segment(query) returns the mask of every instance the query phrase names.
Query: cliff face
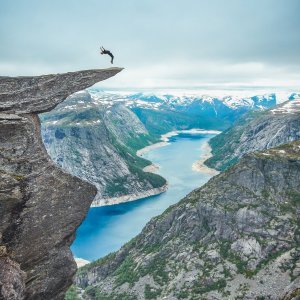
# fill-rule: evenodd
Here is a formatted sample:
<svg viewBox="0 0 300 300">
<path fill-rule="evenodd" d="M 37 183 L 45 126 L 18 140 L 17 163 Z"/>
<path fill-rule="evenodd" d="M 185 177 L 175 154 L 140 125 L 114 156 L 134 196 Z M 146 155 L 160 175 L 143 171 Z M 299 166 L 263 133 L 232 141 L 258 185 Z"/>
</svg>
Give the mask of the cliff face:
<svg viewBox="0 0 300 300">
<path fill-rule="evenodd" d="M 76 277 L 76 286 L 84 290 L 83 299 L 92 299 L 221 299 L 294 299 L 299 294 L 300 280 L 299 250 L 300 182 L 300 141 L 272 149 L 247 155 L 238 164 L 210 180 L 207 184 L 191 193 L 182 201 L 166 210 L 163 214 L 151 220 L 139 235 L 116 252 L 80 269 Z"/>
<path fill-rule="evenodd" d="M 151 163 L 135 155 L 137 149 L 148 145 L 155 140 L 133 112 L 121 104 L 113 104 L 105 105 L 94 99 L 86 90 L 69 97 L 52 111 L 41 115 L 42 125 L 42 134 L 46 149 L 55 162 L 68 172 L 92 183 L 97 187 L 98 193 L 92 205 L 100 206 L 135 199 L 135 195 L 145 196 L 153 190 L 162 191 L 161 187 L 167 182 L 159 175 L 142 172 L 143 167 Z"/>
<path fill-rule="evenodd" d="M 300 139 L 300 99 L 298 95 L 295 95 L 291 100 L 267 111 L 261 112 L 252 112 L 242 118 L 230 128 L 219 135 L 210 140 L 210 144 L 212 148 L 212 152 L 213 156 L 205 162 L 208 166 L 216 169 L 222 171 L 231 166 L 236 162 L 244 155 L 253 151 L 267 149 L 299 139 Z"/>
<path fill-rule="evenodd" d="M 74 238 L 75 231 L 84 218 L 91 203 L 96 193 L 96 189 L 92 185 L 66 173 L 56 166 L 49 158 L 42 142 L 40 134 L 40 123 L 37 113 L 51 110 L 70 94 L 113 76 L 121 70 L 117 68 L 103 70 L 92 70 L 62 74 L 33 77 L 0 77 L 0 179 L 0 299 L 63 299 L 64 292 L 68 287 L 76 270 L 76 265 L 69 248 Z"/>
</svg>

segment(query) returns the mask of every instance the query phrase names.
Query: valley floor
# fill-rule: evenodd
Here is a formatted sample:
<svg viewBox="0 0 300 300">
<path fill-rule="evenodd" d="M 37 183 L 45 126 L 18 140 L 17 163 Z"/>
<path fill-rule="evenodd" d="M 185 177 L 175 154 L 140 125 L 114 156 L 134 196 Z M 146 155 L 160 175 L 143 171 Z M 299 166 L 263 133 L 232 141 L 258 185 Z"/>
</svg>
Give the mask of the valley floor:
<svg viewBox="0 0 300 300">
<path fill-rule="evenodd" d="M 91 207 L 98 207 L 110 205 L 114 205 L 137 200 L 145 198 L 152 196 L 158 195 L 165 192 L 168 188 L 168 181 L 166 184 L 160 187 L 151 189 L 141 192 L 124 195 L 118 197 L 106 198 L 98 199 L 93 201 Z M 146 153 L 155 149 L 169 145 L 169 139 L 180 134 L 187 134 L 191 135 L 196 134 L 219 134 L 220 131 L 213 130 L 193 129 L 188 130 L 182 130 L 172 131 L 165 134 L 161 135 L 161 142 L 156 143 L 145 147 L 137 151 L 137 155 L 141 157 Z M 201 147 L 201 159 L 193 163 L 192 170 L 195 171 L 208 174 L 213 176 L 219 173 L 217 170 L 207 167 L 204 163 L 204 161 L 211 157 L 211 148 L 206 141 Z M 156 173 L 159 168 L 159 165 L 151 164 L 143 169 L 144 172 Z"/>
<path fill-rule="evenodd" d="M 207 147 L 200 147 L 214 136 L 213 134 L 195 134 L 179 133 L 178 135 L 170 137 L 168 145 L 144 153 L 142 157 L 154 164 L 146 167 L 147 171 L 156 172 L 168 181 L 168 189 L 159 195 L 148 197 L 142 197 L 137 201 L 129 201 L 115 205 L 109 205 L 91 208 L 87 217 L 77 232 L 77 236 L 72 248 L 74 255 L 87 260 L 92 261 L 118 249 L 132 238 L 138 234 L 143 227 L 152 217 L 156 216 L 164 211 L 170 206 L 176 203 L 194 189 L 206 183 L 213 175 L 203 172 L 197 172 L 191 168 L 193 163 L 207 154 L 202 151 Z M 160 166 L 158 170 L 156 166 Z"/>
</svg>

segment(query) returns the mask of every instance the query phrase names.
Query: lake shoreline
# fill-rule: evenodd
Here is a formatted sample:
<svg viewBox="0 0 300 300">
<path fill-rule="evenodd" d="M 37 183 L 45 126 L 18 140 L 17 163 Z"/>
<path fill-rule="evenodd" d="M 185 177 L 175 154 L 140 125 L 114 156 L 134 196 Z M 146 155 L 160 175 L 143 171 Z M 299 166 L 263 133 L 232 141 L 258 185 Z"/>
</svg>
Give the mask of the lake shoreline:
<svg viewBox="0 0 300 300">
<path fill-rule="evenodd" d="M 211 157 L 212 157 L 212 151 L 211 147 L 208 142 L 205 142 L 201 147 L 202 152 L 203 150 L 204 155 L 202 155 L 201 159 L 193 163 L 192 168 L 193 171 L 200 172 L 212 175 L 218 175 L 220 172 L 214 169 L 207 166 L 206 166 L 204 162 Z"/>
<path fill-rule="evenodd" d="M 136 152 L 137 155 L 142 157 L 143 154 L 157 148 L 163 147 L 168 145 L 169 143 L 169 138 L 175 136 L 176 136 L 182 133 L 191 134 L 218 134 L 222 132 L 220 131 L 214 130 L 194 129 L 190 129 L 188 130 L 180 130 L 172 131 L 162 135 L 161 136 L 160 138 L 161 142 L 158 142 L 154 144 L 147 146 L 141 149 Z"/>
<path fill-rule="evenodd" d="M 158 195 L 164 192 L 168 189 L 168 182 L 166 182 L 163 186 L 138 193 L 136 193 L 120 196 L 119 197 L 105 198 L 94 200 L 91 206 L 91 208 L 96 207 L 108 206 L 120 204 L 130 202 L 149 197 L 153 196 Z"/>
<path fill-rule="evenodd" d="M 176 137 L 170 138 L 168 146 L 159 148 L 144 154 L 143 157 L 148 160 L 150 164 L 145 169 L 145 171 L 155 172 L 167 180 L 168 184 L 168 188 L 159 195 L 154 195 L 150 197 L 141 190 L 137 191 L 139 194 L 136 200 L 123 202 L 118 205 L 106 205 L 99 207 L 92 207 L 86 219 L 77 231 L 77 236 L 72 246 L 72 251 L 76 257 L 91 261 L 95 260 L 117 250 L 123 245 L 139 233 L 145 225 L 152 218 L 161 214 L 169 207 L 178 202 L 194 189 L 198 188 L 207 182 L 213 176 L 206 173 L 192 171 L 191 168 L 194 162 L 200 159 L 206 153 L 200 150 L 202 145 L 208 141 L 215 134 L 206 134 L 202 131 L 197 130 L 195 135 L 186 133 L 180 134 Z M 166 141 L 168 137 L 173 136 L 178 134 L 178 132 L 172 132 L 167 135 L 163 135 L 161 142 Z"/>
<path fill-rule="evenodd" d="M 144 191 L 138 193 L 134 193 L 121 196 L 117 197 L 105 198 L 101 198 L 93 201 L 91 207 L 99 207 L 115 205 L 135 201 L 160 194 L 165 192 L 168 188 L 168 181 L 163 186 Z M 169 139 L 174 136 L 184 133 L 189 134 L 218 134 L 221 132 L 215 130 L 193 129 L 188 130 L 178 130 L 169 132 L 160 136 L 161 141 L 145 147 L 141 149 L 137 150 L 136 154 L 141 157 L 146 153 L 155 149 L 166 146 L 170 144 Z M 211 151 L 210 147 L 207 142 L 202 150 L 205 153 L 203 159 L 196 161 L 192 166 L 192 170 L 205 173 L 212 175 L 218 174 L 219 172 L 204 165 L 204 161 L 211 156 Z M 143 168 L 144 172 L 156 173 L 160 167 L 158 164 L 151 164 Z"/>
<path fill-rule="evenodd" d="M 88 261 L 88 260 L 76 257 L 74 257 L 75 263 L 76 261 L 77 268 L 83 267 L 84 266 L 92 262 L 90 261 Z"/>
</svg>

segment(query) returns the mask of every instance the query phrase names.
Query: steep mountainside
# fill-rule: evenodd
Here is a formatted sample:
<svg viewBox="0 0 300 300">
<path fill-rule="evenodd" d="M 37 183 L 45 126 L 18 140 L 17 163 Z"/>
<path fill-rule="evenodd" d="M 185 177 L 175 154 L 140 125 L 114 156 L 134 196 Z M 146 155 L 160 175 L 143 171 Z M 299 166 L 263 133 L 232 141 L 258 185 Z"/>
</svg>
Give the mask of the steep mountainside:
<svg viewBox="0 0 300 300">
<path fill-rule="evenodd" d="M 72 278 L 76 270 L 76 265 L 69 247 L 74 239 L 75 231 L 84 218 L 91 203 L 96 193 L 96 188 L 90 184 L 64 172 L 51 161 L 43 145 L 40 134 L 40 124 L 37 113 L 49 111 L 71 94 L 117 74 L 122 69 L 116 68 L 102 70 L 91 70 L 62 74 L 31 77 L 0 77 L 0 199 L 0 299 L 20 300 L 24 299 L 63 299 L 66 290 L 72 282 Z"/>
<path fill-rule="evenodd" d="M 114 253 L 80 269 L 76 277 L 76 287 L 69 290 L 69 297 L 80 289 L 84 290 L 81 296 L 85 299 L 229 299 L 284 299 L 295 299 L 299 296 L 300 278 L 299 246 L 300 240 L 299 218 L 300 214 L 300 142 L 297 141 L 272 149 L 247 155 L 233 167 L 210 180 L 207 184 L 191 193 L 179 203 L 169 208 L 161 215 L 151 220 L 139 235 Z"/>
<path fill-rule="evenodd" d="M 93 204 L 99 206 L 140 198 L 163 192 L 166 188 L 166 181 L 159 175 L 142 171 L 150 162 L 136 155 L 136 150 L 158 140 L 155 136 L 149 134 L 143 125 L 133 112 L 121 104 L 101 105 L 91 97 L 87 91 L 82 91 L 71 96 L 54 110 L 49 113 L 41 115 L 42 125 L 42 135 L 47 150 L 54 161 L 70 173 L 93 183 L 97 188 L 98 192 Z"/>
<path fill-rule="evenodd" d="M 209 141 L 212 148 L 212 152 L 213 156 L 204 163 L 208 166 L 216 169 L 222 171 L 236 163 L 244 154 L 259 150 L 271 148 L 281 144 L 300 139 L 300 95 L 294 94 L 290 101 L 286 102 L 272 109 L 262 112 L 251 112 L 247 114 L 234 124 L 235 125 Z"/>
</svg>

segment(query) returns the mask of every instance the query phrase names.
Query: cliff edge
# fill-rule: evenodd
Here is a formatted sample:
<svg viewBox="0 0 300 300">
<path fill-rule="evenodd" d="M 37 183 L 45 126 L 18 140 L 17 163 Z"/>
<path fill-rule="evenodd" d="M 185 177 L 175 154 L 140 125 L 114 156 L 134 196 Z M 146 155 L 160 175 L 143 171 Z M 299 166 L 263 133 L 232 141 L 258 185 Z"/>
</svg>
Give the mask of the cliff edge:
<svg viewBox="0 0 300 300">
<path fill-rule="evenodd" d="M 76 270 L 76 265 L 69 247 L 74 239 L 76 230 L 84 218 L 97 192 L 94 186 L 74 176 L 67 174 L 54 164 L 49 157 L 41 140 L 40 123 L 37 113 L 49 111 L 71 94 L 115 75 L 123 69 L 117 68 L 100 70 L 88 70 L 61 74 L 30 77 L 0 77 L 0 217 L 0 299 L 63 299 L 65 291 L 71 283 Z"/>
</svg>

